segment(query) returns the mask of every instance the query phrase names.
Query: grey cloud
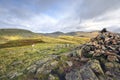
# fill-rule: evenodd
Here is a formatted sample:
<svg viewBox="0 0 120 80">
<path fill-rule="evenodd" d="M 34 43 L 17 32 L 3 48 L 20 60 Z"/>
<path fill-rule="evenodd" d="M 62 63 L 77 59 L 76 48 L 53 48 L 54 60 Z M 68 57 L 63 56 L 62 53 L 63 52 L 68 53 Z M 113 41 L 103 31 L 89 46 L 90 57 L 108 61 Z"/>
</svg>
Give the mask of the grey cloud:
<svg viewBox="0 0 120 80">
<path fill-rule="evenodd" d="M 82 30 L 86 30 L 87 27 L 83 26 L 80 26 L 81 23 L 84 23 L 84 20 L 86 20 L 90 19 L 95 18 L 102 15 L 107 12 L 120 8 L 120 0 L 1 0 L 0 3 L 0 28 L 3 27 L 15 27 L 29 29 L 33 30 L 37 30 L 38 29 L 44 31 L 49 31 L 43 28 L 46 27 L 42 24 L 36 27 L 38 28 L 36 29 L 35 28 L 36 26 L 32 26 L 28 28 L 28 27 L 23 25 L 14 23 L 15 22 L 11 20 L 21 21 L 20 22 L 28 20 L 28 22 L 30 18 L 35 16 L 41 14 L 41 13 L 50 15 L 51 13 L 53 18 L 56 16 L 57 16 L 59 20 L 59 18 L 59 16 L 63 16 L 62 20 L 61 18 L 57 24 L 53 25 L 52 26 L 57 27 L 58 24 L 59 26 L 59 28 L 56 28 L 54 29 L 50 26 L 52 25 L 47 26 L 50 32 L 51 31 L 59 30 L 66 31 Z M 108 20 L 108 17 L 104 19 L 105 18 L 103 17 L 102 19 L 98 19 L 97 18 L 98 22 L 102 20 Z M 114 31 L 118 31 L 118 30 L 119 27 L 114 30 Z M 50 22 L 46 22 L 46 24 L 48 23 Z M 111 29 L 113 28 L 108 28 Z M 52 12 L 49 12 L 50 11 Z"/>
<path fill-rule="evenodd" d="M 112 26 L 111 26 L 107 28 L 107 29 L 111 31 L 120 33 L 120 26 L 116 25 Z"/>
<path fill-rule="evenodd" d="M 15 7 L 12 2 L 14 0 L 4 0 L 4 4 L 2 6 L 9 9 L 11 12 L 15 12 L 14 13 L 23 15 L 23 13 L 28 12 L 32 13 L 30 12 L 34 11 L 33 12 L 37 11 L 36 12 L 48 10 L 51 8 L 57 8 L 55 7 L 59 5 L 57 4 L 61 4 L 58 6 L 61 7 L 63 6 L 63 8 L 68 7 L 69 7 L 69 10 L 73 9 L 71 8 L 72 4 L 75 4 L 76 2 L 76 7 L 73 11 L 75 10 L 75 15 L 72 16 L 74 16 L 78 15 L 78 17 L 80 17 L 84 19 L 85 17 L 85 19 L 88 18 L 92 18 L 96 16 L 100 15 L 105 12 L 109 10 L 115 9 L 119 7 L 120 5 L 120 1 L 118 0 L 15 0 L 19 2 L 15 4 Z M 17 7 L 16 5 L 20 2 L 22 2 L 22 4 L 19 4 Z M 70 5 L 65 5 L 65 3 L 68 4 Z M 12 8 L 12 9 L 9 8 L 13 7 Z M 31 6 L 33 7 L 30 7 Z"/>
<path fill-rule="evenodd" d="M 9 15 L 11 16 L 9 17 L 13 17 L 21 19 L 27 19 L 25 18 L 29 19 L 30 16 L 31 18 L 31 16 L 46 12 L 50 10 L 52 10 L 51 12 L 55 14 L 54 12 L 54 8 L 55 9 L 59 11 L 60 7 L 62 7 L 62 4 L 67 1 L 63 0 L 0 0 L 3 2 L 1 3 L 0 4 L 0 16 Z M 68 0 L 69 2 L 73 0 Z"/>
<path fill-rule="evenodd" d="M 96 21 L 99 22 L 104 20 L 105 21 L 109 20 L 110 19 L 112 18 L 110 17 L 111 18 L 107 17 L 103 17 L 100 19 L 98 19 L 98 17 L 103 15 L 108 12 L 108 13 L 118 9 L 120 9 L 120 1 L 118 0 L 81 0 L 83 1 L 79 0 L 78 1 L 77 3 L 76 1 L 76 5 L 74 9 L 74 14 L 70 15 L 73 16 L 70 18 L 74 21 L 75 19 L 75 21 L 79 19 L 80 19 L 80 22 L 77 24 L 84 23 L 84 21 L 90 19 L 94 18 L 95 23 Z M 73 23 L 74 26 L 68 26 L 64 28 L 63 27 L 63 31 L 65 29 L 69 31 L 70 29 L 77 30 L 87 30 L 85 29 L 89 27 L 85 26 L 75 26 L 77 25 Z M 111 31 L 117 31 L 118 33 L 118 29 L 114 30 Z M 69 22 L 69 19 L 65 20 Z M 120 14 L 119 12 L 118 14 Z"/>
<path fill-rule="evenodd" d="M 108 11 L 119 8 L 120 6 L 120 1 L 118 0 L 83 0 L 82 4 L 80 5 L 78 5 L 78 9 L 76 9 L 76 15 L 79 15 L 77 16 L 83 19 L 86 19 L 93 18 L 97 16 L 101 15 Z"/>
</svg>

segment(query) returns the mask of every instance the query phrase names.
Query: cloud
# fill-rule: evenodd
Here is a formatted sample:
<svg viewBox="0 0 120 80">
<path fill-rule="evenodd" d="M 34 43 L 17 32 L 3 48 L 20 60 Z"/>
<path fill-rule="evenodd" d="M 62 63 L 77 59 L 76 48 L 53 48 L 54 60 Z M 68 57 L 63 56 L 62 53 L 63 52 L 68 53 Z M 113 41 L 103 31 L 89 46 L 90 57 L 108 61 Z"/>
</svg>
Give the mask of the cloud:
<svg viewBox="0 0 120 80">
<path fill-rule="evenodd" d="M 109 27 L 113 26 L 111 27 L 115 26 L 113 27 L 116 28 L 120 28 L 120 24 L 119 20 L 120 22 L 120 17 L 119 12 L 120 14 L 120 9 L 118 9 L 116 10 L 109 11 L 105 13 L 104 14 L 94 18 L 86 20 L 80 25 L 85 26 L 87 26 L 87 29 L 90 30 L 97 30 L 101 29 L 105 27 L 109 29 Z M 113 32 L 114 30 L 113 28 L 113 30 L 111 29 Z"/>
<path fill-rule="evenodd" d="M 1 0 L 0 3 L 0 28 L 19 28 L 31 30 L 35 32 L 47 32 L 62 31 L 66 32 L 75 31 L 86 31 L 99 30 L 105 27 L 112 31 L 119 32 L 120 26 L 120 15 L 119 17 L 120 11 L 120 1 L 118 0 Z M 114 29 L 111 28 L 114 27 Z"/>
<path fill-rule="evenodd" d="M 52 30 L 53 29 L 55 29 L 54 25 L 57 23 L 57 20 L 47 15 L 43 14 L 37 14 L 33 16 L 28 19 L 19 19 L 14 17 L 9 19 L 5 19 L 5 20 L 0 19 L 0 23 L 2 27 L 3 26 L 5 28 L 13 28 L 11 27 L 15 28 L 19 28 L 31 30 L 34 32 L 41 32 L 39 31 L 44 32 L 48 32 Z"/>
<path fill-rule="evenodd" d="M 78 5 L 78 8 L 76 8 L 76 11 L 78 15 L 79 16 L 83 19 L 93 18 L 100 15 L 106 13 L 104 12 L 110 11 L 116 9 L 120 7 L 120 1 L 118 0 L 83 0 L 82 4 Z"/>
<path fill-rule="evenodd" d="M 77 3 L 75 4 L 80 4 L 76 6 L 75 9 L 75 13 L 71 15 L 72 16 L 71 18 L 71 19 L 69 19 L 65 21 L 68 21 L 68 23 L 66 22 L 68 24 L 72 24 L 72 25 L 67 26 L 62 29 L 62 30 L 71 31 L 76 31 L 78 30 L 83 31 L 81 30 L 85 31 L 100 30 L 105 27 L 112 31 L 116 32 L 120 32 L 118 29 L 120 28 L 120 14 L 119 16 L 120 12 L 120 1 L 118 0 L 108 0 L 110 1 L 106 0 L 86 0 L 82 1 L 82 3 Z M 115 29 L 110 28 L 111 26 L 115 28 Z M 71 20 L 74 20 L 69 23 L 70 20 L 73 19 Z M 74 16 L 73 17 L 72 15 L 76 15 Z M 76 22 L 76 23 L 74 22 L 75 20 Z"/>
</svg>

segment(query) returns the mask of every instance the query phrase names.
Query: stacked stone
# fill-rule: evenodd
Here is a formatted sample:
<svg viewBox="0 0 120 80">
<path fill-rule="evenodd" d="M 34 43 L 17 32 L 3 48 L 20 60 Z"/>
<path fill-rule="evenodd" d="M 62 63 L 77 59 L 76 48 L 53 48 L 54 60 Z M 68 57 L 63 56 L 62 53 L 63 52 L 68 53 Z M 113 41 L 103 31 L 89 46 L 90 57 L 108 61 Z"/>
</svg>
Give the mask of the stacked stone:
<svg viewBox="0 0 120 80">
<path fill-rule="evenodd" d="M 120 57 L 120 36 L 117 34 L 109 32 L 105 29 L 103 29 L 98 36 L 92 39 L 91 40 L 88 45 L 84 46 L 83 51 L 82 53 L 84 57 L 93 57 L 100 56 L 104 55 L 105 58 L 106 56 L 107 60 L 112 61 L 119 61 Z"/>
<path fill-rule="evenodd" d="M 103 29 L 97 37 L 91 39 L 89 43 L 87 43 L 79 47 L 78 48 L 79 51 L 76 52 L 79 54 L 75 59 L 73 57 L 73 66 L 71 70 L 71 71 L 68 72 L 65 77 L 66 79 L 67 80 L 120 80 L 120 35 L 113 33 L 109 32 L 105 29 Z M 77 57 L 78 59 L 78 60 L 76 59 Z M 79 64 L 81 65 L 78 65 Z"/>
</svg>

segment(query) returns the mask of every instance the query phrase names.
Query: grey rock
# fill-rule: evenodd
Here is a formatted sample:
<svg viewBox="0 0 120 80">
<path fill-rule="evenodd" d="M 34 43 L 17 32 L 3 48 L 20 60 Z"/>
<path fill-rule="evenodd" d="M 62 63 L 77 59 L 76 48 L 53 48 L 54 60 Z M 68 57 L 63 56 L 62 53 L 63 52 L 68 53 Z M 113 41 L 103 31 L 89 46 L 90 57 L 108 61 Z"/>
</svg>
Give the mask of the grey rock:
<svg viewBox="0 0 120 80">
<path fill-rule="evenodd" d="M 67 79 L 65 80 L 82 80 L 82 78 L 80 74 L 80 71 L 78 70 L 75 70 L 71 71 L 71 72 L 66 74 L 65 78 Z"/>
<path fill-rule="evenodd" d="M 99 80 L 95 74 L 89 66 L 86 65 L 84 66 L 80 69 L 75 69 L 71 71 L 71 72 L 66 74 L 66 80 Z"/>
<path fill-rule="evenodd" d="M 10 79 L 12 79 L 23 74 L 24 73 L 13 72 L 11 72 L 7 74 L 7 77 Z"/>
<path fill-rule="evenodd" d="M 115 62 L 106 62 L 104 67 L 104 69 L 102 65 L 101 67 L 101 64 L 104 65 L 97 60 L 91 60 L 89 61 L 84 65 L 82 66 L 78 69 L 79 68 L 74 68 L 73 70 L 66 74 L 66 80 L 120 80 L 120 64 Z"/>
<path fill-rule="evenodd" d="M 66 62 L 70 68 L 73 64 L 72 61 L 66 61 Z"/>
<path fill-rule="evenodd" d="M 36 71 L 37 65 L 31 65 L 31 66 L 27 68 L 28 72 L 30 73 L 34 73 Z"/>
<path fill-rule="evenodd" d="M 23 63 L 22 61 L 14 61 L 12 64 L 12 66 L 16 66 Z"/>
<path fill-rule="evenodd" d="M 51 74 L 49 74 L 48 80 L 59 80 L 59 78 L 58 77 Z"/>
</svg>

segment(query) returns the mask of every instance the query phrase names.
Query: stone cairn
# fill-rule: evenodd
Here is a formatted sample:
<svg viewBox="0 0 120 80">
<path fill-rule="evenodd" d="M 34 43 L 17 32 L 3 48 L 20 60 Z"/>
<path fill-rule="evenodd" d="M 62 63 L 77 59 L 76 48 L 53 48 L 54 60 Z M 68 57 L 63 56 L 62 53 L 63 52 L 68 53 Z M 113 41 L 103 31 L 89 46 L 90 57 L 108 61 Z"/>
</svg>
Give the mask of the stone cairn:
<svg viewBox="0 0 120 80">
<path fill-rule="evenodd" d="M 109 61 L 115 61 L 119 62 L 120 60 L 120 35 L 107 31 L 105 28 L 101 31 L 100 30 L 100 34 L 96 37 L 91 39 L 89 43 L 84 46 L 81 53 L 82 53 L 82 57 L 89 58 L 94 57 L 92 58 L 96 57 L 103 56 Z"/>
<path fill-rule="evenodd" d="M 68 71 L 65 77 L 66 77 L 66 80 L 120 80 L 120 34 L 113 33 L 108 31 L 105 28 L 101 31 L 100 31 L 99 35 L 94 38 L 91 39 L 88 43 L 84 44 L 83 45 L 76 48 L 78 51 L 77 50 L 78 55 L 74 57 L 73 56 L 72 54 L 72 60 L 73 66 L 69 68 L 67 68 Z"/>
</svg>

